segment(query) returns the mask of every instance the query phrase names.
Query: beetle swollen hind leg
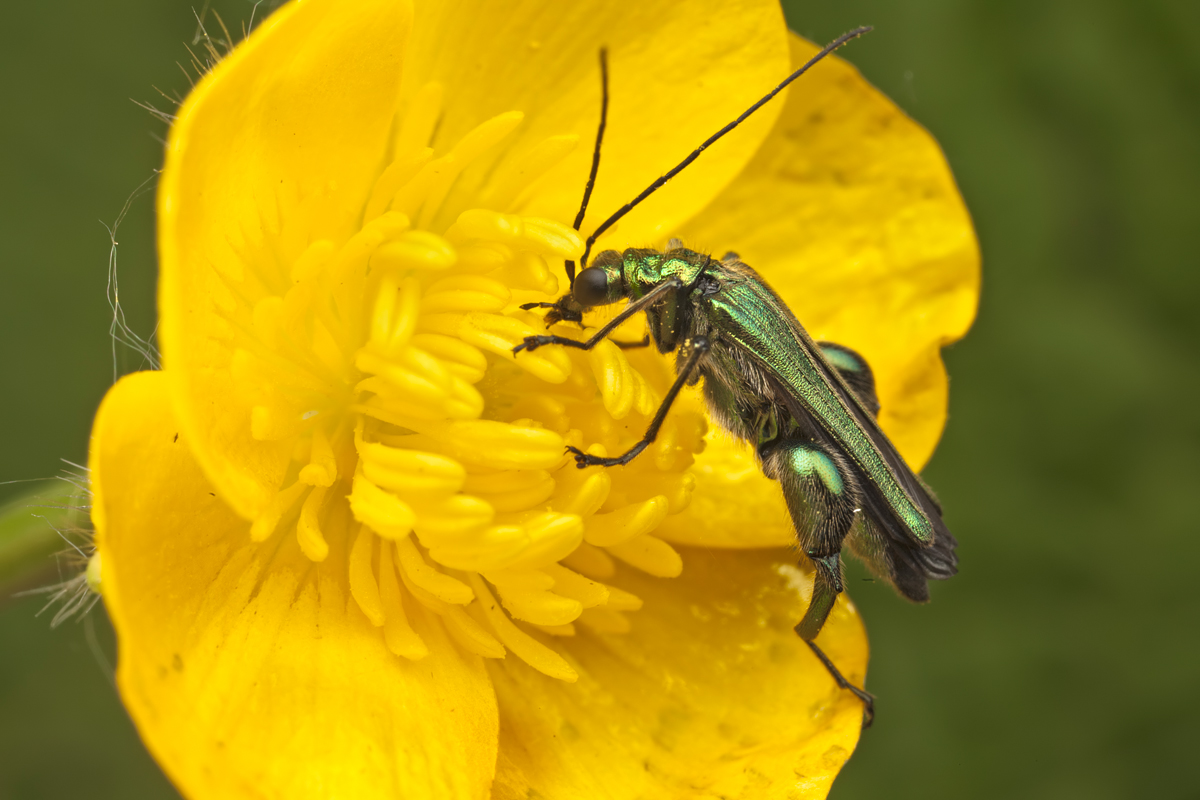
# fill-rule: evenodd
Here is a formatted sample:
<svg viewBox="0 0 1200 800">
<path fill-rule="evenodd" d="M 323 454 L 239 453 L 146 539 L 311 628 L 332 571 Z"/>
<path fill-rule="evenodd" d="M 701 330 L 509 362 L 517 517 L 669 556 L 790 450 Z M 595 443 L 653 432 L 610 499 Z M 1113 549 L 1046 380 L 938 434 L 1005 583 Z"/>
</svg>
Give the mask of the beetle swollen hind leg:
<svg viewBox="0 0 1200 800">
<path fill-rule="evenodd" d="M 687 384 L 700 360 L 710 347 L 708 338 L 700 336 L 686 341 L 682 346 L 682 353 L 686 360 L 675 381 L 671 386 L 641 440 L 620 456 L 608 458 L 588 454 L 575 447 L 568 447 L 567 451 L 574 454 L 579 469 L 595 465 L 608 467 L 627 464 L 654 441 L 672 405 L 683 386 Z"/>
<path fill-rule="evenodd" d="M 844 586 L 840 554 L 843 543 L 854 524 L 861 502 L 860 492 L 851 472 L 837 451 L 812 441 L 784 438 L 759 446 L 766 474 L 780 481 L 803 551 L 814 567 L 813 590 L 808 608 L 795 630 L 822 662 L 839 687 L 850 691 L 864 703 L 864 727 L 869 726 L 874 717 L 874 698 L 868 692 L 850 683 L 815 643 Z"/>
</svg>

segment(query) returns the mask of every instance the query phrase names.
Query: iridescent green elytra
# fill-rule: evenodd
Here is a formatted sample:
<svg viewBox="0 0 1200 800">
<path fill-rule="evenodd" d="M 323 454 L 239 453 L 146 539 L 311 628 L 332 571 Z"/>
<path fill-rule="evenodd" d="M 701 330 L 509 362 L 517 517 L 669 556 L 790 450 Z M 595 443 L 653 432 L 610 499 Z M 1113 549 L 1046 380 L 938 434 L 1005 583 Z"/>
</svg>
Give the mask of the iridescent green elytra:
<svg viewBox="0 0 1200 800">
<path fill-rule="evenodd" d="M 626 319 L 644 311 L 652 340 L 661 353 L 677 352 L 677 377 L 641 440 L 622 455 L 604 459 L 570 447 L 579 467 L 625 465 L 652 443 L 681 387 L 702 381 L 710 416 L 724 429 L 755 446 L 765 475 L 779 482 L 802 549 L 815 569 L 812 599 L 796 630 L 840 685 L 864 701 L 864 725 L 869 725 L 873 714 L 872 695 L 848 683 L 814 642 L 843 588 L 841 553 L 844 545 L 910 601 L 928 600 L 927 580 L 948 578 L 956 572 L 955 541 L 943 522 L 937 499 L 905 462 L 876 422 L 879 407 L 871 371 L 863 357 L 842 345 L 814 342 L 785 304 L 752 268 L 732 252 L 718 259 L 671 241 L 666 251 L 635 249 L 603 251 L 586 267 L 590 247 L 603 232 L 824 55 L 868 29 L 860 29 L 840 38 L 599 226 L 588 239 L 579 276 L 567 262 L 573 290 L 551 306 L 546 321 L 581 320 L 584 310 L 628 299 L 628 306 L 584 342 L 553 335 L 529 336 L 513 353 L 548 345 L 591 349 Z M 607 105 L 606 91 L 592 171 L 576 225 L 578 230 L 595 177 Z M 602 52 L 602 75 L 608 74 Z"/>
</svg>

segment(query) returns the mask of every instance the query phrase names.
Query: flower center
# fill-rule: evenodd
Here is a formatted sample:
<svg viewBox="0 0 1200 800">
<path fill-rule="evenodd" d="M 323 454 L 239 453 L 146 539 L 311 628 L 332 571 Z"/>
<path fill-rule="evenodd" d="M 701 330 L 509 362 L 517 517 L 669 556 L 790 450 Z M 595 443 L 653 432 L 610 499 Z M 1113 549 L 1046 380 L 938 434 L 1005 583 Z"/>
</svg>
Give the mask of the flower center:
<svg viewBox="0 0 1200 800">
<path fill-rule="evenodd" d="M 548 259 L 579 258 L 583 244 L 577 232 L 558 221 L 520 216 L 520 208 L 535 182 L 575 145 L 575 137 L 552 137 L 518 159 L 501 159 L 488 182 L 447 225 L 451 195 L 461 171 L 502 142 L 523 120 L 519 112 L 504 113 L 480 125 L 440 157 L 427 145 L 440 109 L 440 87 L 432 84 L 419 92 L 396 133 L 390 165 L 380 173 L 364 208 L 362 229 L 345 241 L 313 240 L 285 265 L 287 284 L 252 303 L 251 328 L 236 331 L 232 373 L 248 400 L 252 436 L 291 448 L 292 465 L 281 489 L 250 529 L 255 542 L 294 535 L 304 555 L 345 575 L 356 604 L 397 655 L 416 660 L 429 652 L 407 621 L 406 610 L 416 604 L 436 613 L 461 647 L 486 657 L 503 657 L 508 649 L 545 674 L 572 681 L 576 673 L 543 636 L 573 635 L 577 623 L 611 633 L 629 629 L 624 612 L 640 608 L 641 600 L 605 582 L 615 574 L 614 558 L 656 576 L 675 576 L 682 569 L 678 553 L 650 532 L 688 504 L 694 480 L 686 471 L 702 446 L 703 416 L 689 411 L 673 411 L 651 447 L 626 467 L 577 469 L 567 444 L 601 455 L 622 452 L 640 438 L 671 380 L 667 360 L 649 349 L 624 351 L 608 341 L 588 352 L 548 347 L 514 356 L 511 348 L 543 329 L 541 317 L 518 307 L 524 302 L 553 300 L 560 286 Z M 561 324 L 556 333 L 578 336 L 579 330 Z M 282 220 L 277 240 L 290 235 Z"/>
</svg>

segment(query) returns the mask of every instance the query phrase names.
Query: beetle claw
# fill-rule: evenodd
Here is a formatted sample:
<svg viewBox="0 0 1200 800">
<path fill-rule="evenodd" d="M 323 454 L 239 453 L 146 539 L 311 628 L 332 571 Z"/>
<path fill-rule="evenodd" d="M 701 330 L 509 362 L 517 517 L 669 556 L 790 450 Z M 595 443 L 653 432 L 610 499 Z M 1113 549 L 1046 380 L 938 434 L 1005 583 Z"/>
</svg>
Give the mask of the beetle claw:
<svg viewBox="0 0 1200 800">
<path fill-rule="evenodd" d="M 566 451 L 572 453 L 576 461 L 577 468 L 582 469 L 599 462 L 596 457 L 586 453 L 579 449 L 573 446 L 567 446 Z"/>
</svg>

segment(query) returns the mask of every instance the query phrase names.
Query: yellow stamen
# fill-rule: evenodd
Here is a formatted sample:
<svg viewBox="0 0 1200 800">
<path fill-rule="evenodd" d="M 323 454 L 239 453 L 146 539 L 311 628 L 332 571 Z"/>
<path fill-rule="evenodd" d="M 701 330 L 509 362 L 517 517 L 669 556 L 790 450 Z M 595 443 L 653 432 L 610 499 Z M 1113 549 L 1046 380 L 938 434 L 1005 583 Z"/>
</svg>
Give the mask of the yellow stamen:
<svg viewBox="0 0 1200 800">
<path fill-rule="evenodd" d="M 392 548 L 385 543 L 380 549 L 379 566 L 379 586 L 381 600 L 386 617 L 383 625 L 385 642 L 390 650 L 397 655 L 413 660 L 419 660 L 428 655 L 428 649 L 424 642 L 412 629 L 407 620 L 405 613 L 398 580 L 392 556 Z"/>
<path fill-rule="evenodd" d="M 560 561 L 565 565 L 591 578 L 606 579 L 611 578 L 615 573 L 615 565 L 613 560 L 604 550 L 585 543 Z"/>
<path fill-rule="evenodd" d="M 456 338 L 435 334 L 416 334 L 413 339 L 413 344 L 440 359 L 449 372 L 469 384 L 477 383 L 484 375 L 487 365 L 486 359 L 478 349 Z"/>
<path fill-rule="evenodd" d="M 360 528 L 351 551 L 349 563 L 349 582 L 352 595 L 358 605 L 374 626 L 378 627 L 384 625 L 385 615 L 378 585 L 372 565 L 373 545 L 376 537 L 372 534 L 370 529 L 364 525 Z"/>
<path fill-rule="evenodd" d="M 590 468 L 586 470 L 578 470 L 569 472 L 558 480 L 553 502 L 556 508 L 566 513 L 573 513 L 585 517 L 595 514 L 601 507 L 607 498 L 613 482 L 608 471 L 602 468 Z"/>
<path fill-rule="evenodd" d="M 430 567 L 424 560 L 412 540 L 405 538 L 396 542 L 397 553 L 402 571 L 407 580 L 418 586 L 444 602 L 453 604 L 464 605 L 470 602 L 475 597 L 467 585 Z"/>
<path fill-rule="evenodd" d="M 456 332 L 464 341 L 479 348 L 502 356 L 513 357 L 513 348 L 529 336 L 537 335 L 540 331 L 519 318 L 482 313 L 469 313 L 457 327 Z M 535 377 L 552 384 L 564 383 L 571 369 L 569 357 L 559 349 L 543 348 L 530 353 L 523 353 L 515 360 L 515 364 Z"/>
<path fill-rule="evenodd" d="M 461 464 L 449 457 L 423 451 L 404 449 L 371 443 L 366 443 L 358 448 L 364 474 L 368 479 L 382 487 L 403 495 L 426 498 L 432 495 L 448 495 L 460 491 L 467 475 Z"/>
<path fill-rule="evenodd" d="M 406 270 L 436 271 L 450 268 L 455 264 L 458 258 L 457 252 L 441 237 L 425 231 L 415 230 L 382 245 L 375 252 L 371 261 L 372 268 L 383 273 L 400 273 Z"/>
<path fill-rule="evenodd" d="M 578 673 L 558 654 L 518 628 L 503 612 L 495 599 L 478 576 L 472 576 L 471 583 L 482 605 L 483 614 L 496 633 L 502 643 L 535 669 L 551 677 L 573 683 L 578 679 Z"/>
<path fill-rule="evenodd" d="M 322 534 L 318 517 L 327 491 L 326 487 L 317 486 L 313 488 L 301 509 L 300 517 L 297 526 L 297 538 L 302 551 L 310 560 L 318 562 L 323 561 L 328 555 L 329 547 Z"/>
<path fill-rule="evenodd" d="M 220 312 L 235 389 L 246 398 L 251 435 L 292 455 L 284 484 L 251 525 L 251 539 L 260 543 L 284 526 L 309 560 L 343 564 L 349 595 L 395 654 L 416 661 L 429 651 L 408 620 L 412 611 L 438 620 L 463 649 L 486 658 L 503 658 L 508 649 L 536 669 L 562 680 L 575 680 L 574 668 L 536 636 L 574 636 L 578 622 L 606 634 L 627 630 L 640 599 L 622 590 L 614 557 L 653 576 L 675 576 L 683 566 L 677 552 L 652 533 L 668 516 L 685 508 L 696 482 L 684 471 L 703 444 L 703 417 L 685 410 L 674 411 L 647 452 L 627 468 L 577 470 L 567 444 L 601 456 L 626 449 L 643 430 L 673 376 L 656 353 L 621 350 L 607 341 L 588 353 L 550 346 L 513 355 L 513 347 L 545 330 L 540 316 L 518 309 L 520 303 L 553 299 L 559 289 L 558 264 L 583 253 L 581 234 L 562 222 L 515 213 L 530 185 L 577 145 L 577 136 L 549 137 L 514 159 L 502 148 L 523 117 L 514 111 L 494 116 L 440 154 L 429 147 L 442 104 L 442 86 L 430 83 L 413 95 L 393 142 L 391 159 L 367 194 L 360 230 L 339 243 L 267 221 L 264 245 L 234 244 L 246 260 L 244 274 L 221 275 L 234 305 Z M 486 200 L 489 206 L 461 209 L 467 198 Z M 466 173 L 485 157 L 496 161 Z"/>
<path fill-rule="evenodd" d="M 384 538 L 396 540 L 403 538 L 412 530 L 417 517 L 410 505 L 395 495 L 385 491 L 361 475 L 354 478 L 352 491 L 349 498 L 350 506 L 354 516 Z"/>
<path fill-rule="evenodd" d="M 504 658 L 505 648 L 460 606 L 446 604 L 416 585 L 402 572 L 401 576 L 407 589 L 422 605 L 440 616 L 446 623 L 447 629 L 455 640 L 466 649 L 479 655 L 490 658 Z"/>
<path fill-rule="evenodd" d="M 414 527 L 418 537 L 425 541 L 457 540 L 476 533 L 493 523 L 495 513 L 491 505 L 480 499 L 469 495 L 459 494 L 434 503 L 420 503 L 417 507 L 420 512 Z"/>
<path fill-rule="evenodd" d="M 337 478 L 337 466 L 333 451 L 323 425 L 314 426 L 312 435 L 310 463 L 303 468 L 300 473 L 300 481 L 316 486 L 325 487 L 330 487 Z"/>
<path fill-rule="evenodd" d="M 472 209 L 462 213 L 445 235 L 453 242 L 465 242 L 473 240 L 488 240 L 530 247 L 537 253 L 560 258 L 577 259 L 583 254 L 584 242 L 579 233 L 570 227 L 552 220 L 508 214 L 486 209 Z"/>
<path fill-rule="evenodd" d="M 623 419 L 632 410 L 640 387 L 637 379 L 622 350 L 609 340 L 604 340 L 589 352 L 589 359 L 605 408 L 614 419 Z"/>
<path fill-rule="evenodd" d="M 541 504 L 553 494 L 555 485 L 550 473 L 544 470 L 513 470 L 489 474 L 468 477 L 464 485 L 464 490 L 480 497 L 491 504 L 496 511 L 502 513 L 519 511 L 532 508 Z"/>
<path fill-rule="evenodd" d="M 618 611 L 634 611 L 640 609 L 643 605 L 643 601 L 635 595 L 612 586 L 607 586 L 609 594 L 606 604 L 608 608 Z"/>
<path fill-rule="evenodd" d="M 644 535 L 630 541 L 607 547 L 608 552 L 625 562 L 651 575 L 659 577 L 677 577 L 682 571 L 682 559 L 672 547 L 662 540 L 649 535 Z"/>
<path fill-rule="evenodd" d="M 545 571 L 554 580 L 554 589 L 556 593 L 577 600 L 583 608 L 589 608 L 607 603 L 611 594 L 611 590 L 602 584 L 588 579 L 583 576 L 557 564 L 546 566 Z"/>
<path fill-rule="evenodd" d="M 626 542 L 649 532 L 658 526 L 667 516 L 669 505 L 666 497 L 658 496 L 641 503 L 627 506 L 619 510 L 606 514 L 595 514 L 589 518 L 585 527 L 585 539 L 589 544 L 608 547 Z"/>
<path fill-rule="evenodd" d="M 446 157 L 449 168 L 439 171 L 432 183 L 421 216 L 420 221 L 423 226 L 430 224 L 436 213 L 441 207 L 452 185 L 464 168 L 485 152 L 501 142 L 505 138 L 524 120 L 524 113 L 516 111 L 511 111 L 496 116 L 484 122 L 465 135 Z"/>
<path fill-rule="evenodd" d="M 504 606 L 514 618 L 540 625 L 555 626 L 567 624 L 576 619 L 583 610 L 583 606 L 579 601 L 546 591 L 513 589 L 504 587 L 496 587 Z"/>
<path fill-rule="evenodd" d="M 251 541 L 258 542 L 264 541 L 273 534 L 282 516 L 290 510 L 297 500 L 310 487 L 302 482 L 298 482 L 277 493 L 267 507 L 253 523 L 250 532 Z"/>
<path fill-rule="evenodd" d="M 464 275 L 445 278 L 436 282 L 429 286 L 422 304 L 422 310 L 430 313 L 445 312 L 501 311 L 511 300 L 511 294 L 507 287 L 499 281 L 479 275 Z"/>
<path fill-rule="evenodd" d="M 394 162 L 382 173 L 375 183 L 364 214 L 364 220 L 371 221 L 386 212 L 399 189 L 409 183 L 422 168 L 431 160 L 434 151 L 430 148 L 422 148 L 414 152 L 405 150 L 405 157 Z"/>
<path fill-rule="evenodd" d="M 431 82 L 424 85 L 416 92 L 407 110 L 402 116 L 402 123 L 398 129 L 393 148 L 394 155 L 399 158 L 427 145 L 436 126 L 443 105 L 444 87 L 439 82 Z"/>
</svg>

